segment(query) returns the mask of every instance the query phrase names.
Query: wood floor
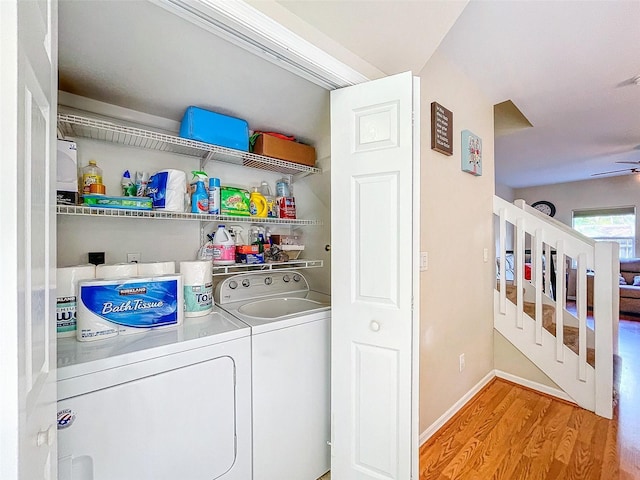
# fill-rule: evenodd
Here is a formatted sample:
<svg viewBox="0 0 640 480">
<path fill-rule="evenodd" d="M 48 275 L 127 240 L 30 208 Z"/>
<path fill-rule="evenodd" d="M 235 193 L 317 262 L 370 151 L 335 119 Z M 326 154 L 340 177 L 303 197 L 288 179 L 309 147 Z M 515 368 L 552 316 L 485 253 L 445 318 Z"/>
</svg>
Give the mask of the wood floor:
<svg viewBox="0 0 640 480">
<path fill-rule="evenodd" d="M 490 479 L 501 480 L 532 479 L 549 480 L 623 480 L 640 479 L 640 322 L 620 320 L 620 353 L 622 360 L 620 398 L 612 420 L 607 420 L 571 404 L 535 392 L 500 379 L 495 379 L 477 395 L 452 419 L 420 448 L 420 480 L 479 480 Z"/>
</svg>

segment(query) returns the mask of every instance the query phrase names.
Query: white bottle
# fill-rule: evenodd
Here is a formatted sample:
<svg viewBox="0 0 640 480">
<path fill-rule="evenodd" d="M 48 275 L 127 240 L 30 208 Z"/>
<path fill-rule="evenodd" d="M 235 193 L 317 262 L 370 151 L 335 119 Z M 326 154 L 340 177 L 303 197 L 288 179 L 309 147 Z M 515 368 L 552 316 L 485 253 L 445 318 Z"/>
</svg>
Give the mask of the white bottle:
<svg viewBox="0 0 640 480">
<path fill-rule="evenodd" d="M 225 228 L 224 224 L 219 224 L 216 232 L 213 238 L 212 245 L 213 243 L 213 265 L 231 265 L 235 264 L 235 242 L 233 238 Z"/>
</svg>

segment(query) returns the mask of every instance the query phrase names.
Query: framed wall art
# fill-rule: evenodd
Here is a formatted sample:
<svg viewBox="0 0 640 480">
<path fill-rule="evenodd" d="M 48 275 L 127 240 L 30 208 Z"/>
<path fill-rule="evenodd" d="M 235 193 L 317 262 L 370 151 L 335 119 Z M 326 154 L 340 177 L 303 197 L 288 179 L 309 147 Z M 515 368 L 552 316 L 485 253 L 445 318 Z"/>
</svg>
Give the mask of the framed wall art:
<svg viewBox="0 0 640 480">
<path fill-rule="evenodd" d="M 462 171 L 478 176 L 482 175 L 482 139 L 468 130 L 463 130 L 461 133 L 461 167 Z"/>
</svg>

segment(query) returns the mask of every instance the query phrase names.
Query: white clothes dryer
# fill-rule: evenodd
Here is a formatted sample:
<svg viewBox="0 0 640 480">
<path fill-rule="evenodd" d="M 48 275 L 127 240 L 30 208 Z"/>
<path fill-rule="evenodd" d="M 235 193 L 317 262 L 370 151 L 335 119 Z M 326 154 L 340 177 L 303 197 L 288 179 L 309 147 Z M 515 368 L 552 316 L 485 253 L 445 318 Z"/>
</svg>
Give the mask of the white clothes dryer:
<svg viewBox="0 0 640 480">
<path fill-rule="evenodd" d="M 214 297 L 217 304 L 252 328 L 252 384 L 253 480 L 316 480 L 330 469 L 330 336 L 331 313 L 329 296 L 311 291 L 305 277 L 297 271 L 271 271 L 236 275 L 226 279 L 216 286 Z"/>
<path fill-rule="evenodd" d="M 78 342 L 73 338 L 60 339 L 58 343 L 58 436 L 59 480 L 215 480 L 248 480 L 251 476 L 251 388 L 250 329 L 215 306 L 213 314 L 196 318 L 185 318 L 183 326 L 87 343 Z"/>
</svg>

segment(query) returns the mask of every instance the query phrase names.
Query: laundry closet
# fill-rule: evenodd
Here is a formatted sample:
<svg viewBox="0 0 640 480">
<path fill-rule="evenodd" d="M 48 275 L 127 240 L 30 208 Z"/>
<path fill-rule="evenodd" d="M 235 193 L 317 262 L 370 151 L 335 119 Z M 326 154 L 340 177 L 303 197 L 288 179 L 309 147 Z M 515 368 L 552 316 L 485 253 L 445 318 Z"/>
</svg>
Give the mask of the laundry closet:
<svg viewBox="0 0 640 480">
<path fill-rule="evenodd" d="M 297 283 L 303 274 L 311 289 L 330 294 L 330 264 L 329 91 L 235 45 L 197 24 L 150 2 L 63 2 L 59 3 L 59 58 L 58 135 L 77 143 L 78 169 L 95 160 L 102 170 L 107 195 L 120 196 L 122 172 L 173 170 L 204 171 L 225 185 L 251 190 L 266 180 L 274 191 L 276 181 L 284 177 L 290 182 L 296 202 L 296 220 L 236 218 L 229 222 L 189 213 L 155 212 L 148 214 L 65 205 L 57 205 L 57 266 L 64 267 L 87 263 L 89 252 L 104 252 L 106 264 L 126 263 L 132 253 L 141 263 L 195 260 L 200 247 L 219 224 L 233 225 L 247 236 L 252 225 L 267 227 L 270 233 L 300 237 L 305 248 L 299 258 L 286 263 L 213 268 L 214 286 L 232 274 L 265 270 L 265 281 Z M 255 361 L 259 356 L 248 327 L 227 314 L 214 311 L 213 319 L 185 318 L 181 328 L 100 340 L 87 345 L 69 337 L 58 341 L 58 399 L 59 479 L 64 480 L 117 478 L 124 480 L 150 474 L 155 478 L 219 478 L 224 480 L 269 479 L 286 464 L 275 450 L 255 449 L 255 440 L 260 433 L 252 427 L 252 402 L 274 402 L 268 385 L 263 388 L 265 396 L 256 397 Z M 246 120 L 251 130 L 283 132 L 317 148 L 315 168 L 233 152 L 204 151 L 181 145 L 177 135 L 184 110 L 191 105 Z M 308 386 L 304 389 L 319 398 L 305 398 L 303 404 L 318 405 L 327 412 L 324 418 L 313 409 L 304 411 L 311 434 L 301 436 L 318 438 L 298 448 L 318 450 L 318 455 L 299 467 L 313 473 L 307 480 L 321 476 L 329 467 L 329 313 L 301 339 L 304 357 L 282 357 L 280 368 L 296 368 L 279 373 L 279 378 L 298 375 L 303 382 L 309 375 L 299 365 L 322 358 L 322 387 Z M 252 475 L 252 456 L 261 455 L 265 466 Z M 267 434 L 288 427 L 284 424 L 262 428 Z M 279 350 L 297 341 L 279 339 Z M 136 444 L 143 450 L 131 453 Z M 315 348 L 318 341 L 327 347 Z M 267 353 L 265 363 L 274 357 Z"/>
</svg>

